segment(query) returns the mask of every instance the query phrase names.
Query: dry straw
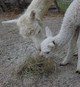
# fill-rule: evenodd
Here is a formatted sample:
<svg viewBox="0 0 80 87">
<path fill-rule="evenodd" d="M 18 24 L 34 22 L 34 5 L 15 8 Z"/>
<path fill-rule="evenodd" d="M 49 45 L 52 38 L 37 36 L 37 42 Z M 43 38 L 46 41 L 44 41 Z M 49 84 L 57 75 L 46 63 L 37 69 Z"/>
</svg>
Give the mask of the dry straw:
<svg viewBox="0 0 80 87">
<path fill-rule="evenodd" d="M 19 65 L 17 73 L 20 74 L 24 72 L 30 73 L 34 75 L 48 75 L 54 73 L 56 69 L 56 64 L 54 60 L 54 58 L 47 58 L 47 59 L 43 57 L 41 57 L 37 54 L 39 53 L 35 53 L 34 55 L 34 52 L 31 56 L 30 54 L 29 57 L 28 56 L 24 62 L 22 62 L 24 63 Z"/>
</svg>

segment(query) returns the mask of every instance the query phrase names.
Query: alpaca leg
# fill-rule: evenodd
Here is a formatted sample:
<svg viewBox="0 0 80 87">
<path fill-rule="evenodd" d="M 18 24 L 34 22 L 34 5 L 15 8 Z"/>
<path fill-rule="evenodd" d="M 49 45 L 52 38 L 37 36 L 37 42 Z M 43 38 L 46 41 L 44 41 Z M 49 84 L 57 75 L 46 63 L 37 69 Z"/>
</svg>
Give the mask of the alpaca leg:
<svg viewBox="0 0 80 87">
<path fill-rule="evenodd" d="M 66 56 L 61 64 L 61 65 L 65 65 L 69 63 L 70 63 L 71 59 L 73 56 L 74 50 L 76 46 L 77 40 L 79 33 L 79 31 L 77 29 L 76 31 L 69 42 L 69 48 L 68 49 L 67 56 Z"/>
<path fill-rule="evenodd" d="M 78 49 L 78 59 L 77 68 L 76 72 L 79 73 L 80 73 L 80 29 L 79 31 L 79 35 L 77 47 Z"/>
</svg>

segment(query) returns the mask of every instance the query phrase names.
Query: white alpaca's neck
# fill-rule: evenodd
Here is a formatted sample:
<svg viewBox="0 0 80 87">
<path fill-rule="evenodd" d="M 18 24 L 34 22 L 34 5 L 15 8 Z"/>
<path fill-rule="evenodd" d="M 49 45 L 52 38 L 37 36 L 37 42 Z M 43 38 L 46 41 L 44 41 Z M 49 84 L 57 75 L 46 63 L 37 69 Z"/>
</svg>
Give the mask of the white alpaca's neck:
<svg viewBox="0 0 80 87">
<path fill-rule="evenodd" d="M 68 43 L 72 36 L 74 35 L 75 29 L 67 27 L 68 28 L 62 27 L 58 35 L 55 36 L 55 41 L 59 47 L 63 47 L 64 45 Z"/>
<path fill-rule="evenodd" d="M 79 25 L 80 23 L 80 21 L 77 20 L 80 20 L 80 15 L 79 17 L 80 13 L 79 15 L 80 11 L 80 0 L 74 0 L 71 4 L 67 10 L 65 14 L 61 28 L 61 29 L 58 35 L 56 35 L 55 40 L 55 42 L 59 45 L 57 46 L 61 46 L 61 47 L 68 43 L 75 31 Z"/>
<path fill-rule="evenodd" d="M 36 14 L 37 12 L 36 16 L 41 19 L 43 18 L 43 17 L 47 12 L 49 8 L 50 7 L 54 0 L 33 0 L 28 8 L 25 12 L 25 14 L 27 14 L 33 10 L 35 10 Z"/>
</svg>

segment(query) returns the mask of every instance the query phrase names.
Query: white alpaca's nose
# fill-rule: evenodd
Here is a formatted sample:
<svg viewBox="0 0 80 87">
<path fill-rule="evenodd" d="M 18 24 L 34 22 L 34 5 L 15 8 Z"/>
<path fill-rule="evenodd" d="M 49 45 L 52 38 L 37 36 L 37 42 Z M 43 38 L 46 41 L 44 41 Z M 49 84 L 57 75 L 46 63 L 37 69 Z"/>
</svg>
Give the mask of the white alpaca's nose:
<svg viewBox="0 0 80 87">
<path fill-rule="evenodd" d="M 41 52 L 40 55 L 41 57 L 48 58 L 48 56 Z"/>
</svg>

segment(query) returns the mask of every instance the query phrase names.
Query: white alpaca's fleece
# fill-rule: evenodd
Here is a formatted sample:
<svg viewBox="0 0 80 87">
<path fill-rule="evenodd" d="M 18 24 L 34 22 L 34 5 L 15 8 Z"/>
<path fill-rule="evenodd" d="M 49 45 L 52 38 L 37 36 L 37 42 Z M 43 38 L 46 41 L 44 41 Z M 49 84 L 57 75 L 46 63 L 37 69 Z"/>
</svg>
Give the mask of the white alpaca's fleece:
<svg viewBox="0 0 80 87">
<path fill-rule="evenodd" d="M 61 26 L 60 32 L 55 36 L 53 37 L 51 34 L 51 32 L 47 27 L 46 31 L 47 37 L 41 44 L 41 55 L 45 55 L 44 56 L 48 55 L 51 50 L 55 50 L 54 51 L 58 49 L 60 49 L 66 44 L 69 42 L 69 49 L 66 57 L 62 63 L 62 65 L 64 65 L 68 63 L 69 61 L 70 63 L 70 58 L 72 57 L 75 46 L 75 44 L 76 44 L 80 29 L 79 27 L 80 25 L 80 0 L 74 0 L 69 7 L 66 12 L 64 17 L 63 22 Z M 78 62 L 79 60 L 77 67 L 77 71 L 79 71 L 80 73 L 80 52 L 78 55 Z M 80 49 L 80 46 L 77 48 Z"/>
<path fill-rule="evenodd" d="M 25 12 L 18 20 L 17 25 L 18 25 L 20 30 L 20 34 L 24 37 L 30 36 L 32 39 L 34 43 L 36 48 L 39 49 L 40 48 L 40 44 L 45 35 L 42 29 L 43 29 L 43 27 L 42 20 L 44 16 L 47 12 L 49 8 L 53 2 L 55 0 L 33 0 L 28 8 Z"/>
<path fill-rule="evenodd" d="M 44 32 L 42 31 L 43 25 L 42 20 L 44 16 L 47 12 L 49 8 L 52 4 L 53 2 L 54 4 L 54 0 L 32 0 L 31 4 L 29 6 L 25 12 L 24 11 L 24 15 L 23 13 L 19 18 L 15 20 L 4 21 L 1 23 L 13 23 L 13 22 L 17 23 L 17 24 L 19 28 L 20 34 L 25 38 L 29 36 L 30 36 L 35 44 L 35 45 L 38 49 L 40 46 L 41 39 L 44 38 Z"/>
</svg>

